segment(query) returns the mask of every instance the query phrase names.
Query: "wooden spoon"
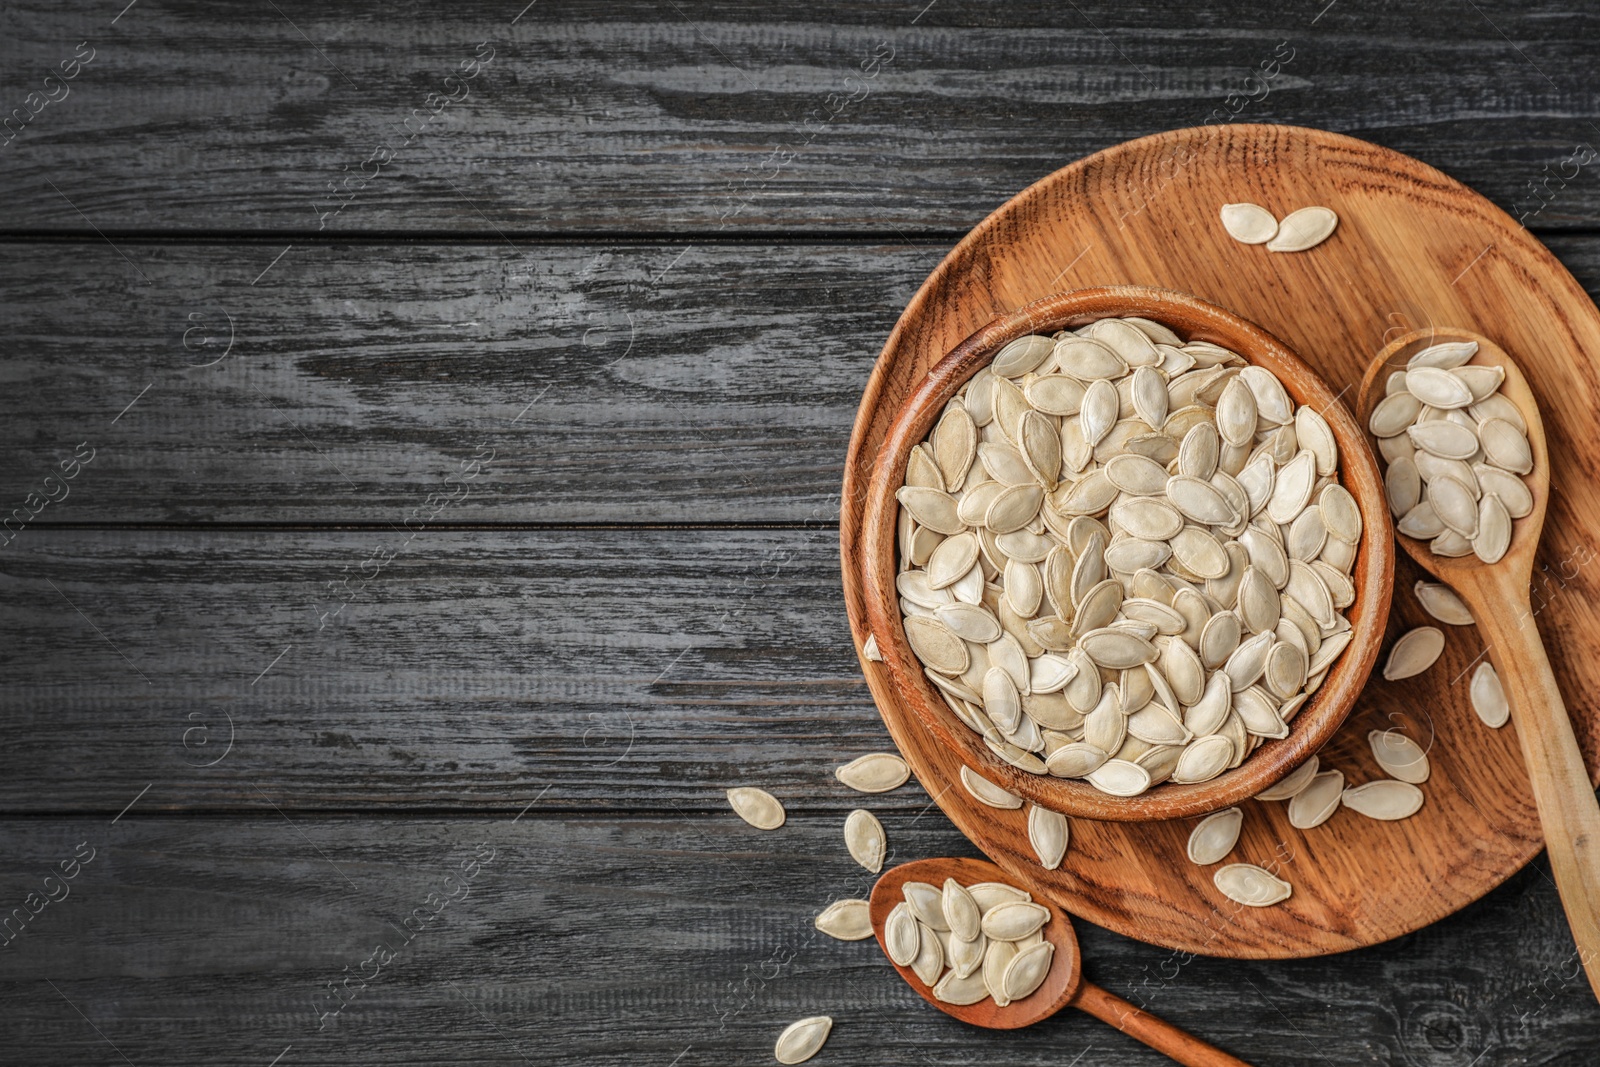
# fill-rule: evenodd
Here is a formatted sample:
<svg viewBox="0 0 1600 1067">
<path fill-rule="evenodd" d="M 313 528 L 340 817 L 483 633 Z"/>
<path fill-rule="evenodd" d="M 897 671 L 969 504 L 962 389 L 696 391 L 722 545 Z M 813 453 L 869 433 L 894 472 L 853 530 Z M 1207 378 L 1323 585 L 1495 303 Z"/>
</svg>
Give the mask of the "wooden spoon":
<svg viewBox="0 0 1600 1067">
<path fill-rule="evenodd" d="M 1077 940 L 1068 916 L 1048 898 L 1034 892 L 1033 899 L 1051 912 L 1041 932 L 1056 947 L 1050 969 L 1041 985 L 1034 993 L 1003 1008 L 989 998 L 967 1007 L 939 1001 L 910 968 L 895 965 L 902 977 L 931 1004 L 963 1022 L 992 1029 L 1016 1029 L 1042 1020 L 1071 1004 L 1189 1067 L 1250 1067 L 1240 1060 L 1143 1011 L 1131 1003 L 1083 979 Z M 931 858 L 903 864 L 884 873 L 873 888 L 870 901 L 871 922 L 878 941 L 886 954 L 885 925 L 891 910 L 902 901 L 905 882 L 922 881 L 941 888 L 948 877 L 965 886 L 986 882 L 1002 882 L 1014 885 L 1016 880 L 988 861 L 960 858 Z"/>
<path fill-rule="evenodd" d="M 1388 377 L 1421 349 L 1444 342 L 1475 341 L 1479 347 L 1469 365 L 1500 366 L 1506 374 L 1500 392 L 1517 407 L 1527 424 L 1534 469 L 1525 479 L 1533 499 L 1533 512 L 1515 521 L 1509 549 L 1497 564 L 1485 564 L 1474 555 L 1456 558 L 1435 555 L 1428 543 L 1395 533 L 1400 545 L 1424 569 L 1453 588 L 1470 609 L 1509 702 L 1531 782 L 1556 884 L 1592 988 L 1600 996 L 1600 806 L 1537 628 L 1530 590 L 1536 553 L 1549 498 L 1548 452 L 1537 400 L 1515 362 L 1501 348 L 1478 334 L 1456 329 L 1427 329 L 1405 334 L 1380 351 L 1360 385 L 1359 408 L 1364 425 L 1385 393 Z"/>
</svg>

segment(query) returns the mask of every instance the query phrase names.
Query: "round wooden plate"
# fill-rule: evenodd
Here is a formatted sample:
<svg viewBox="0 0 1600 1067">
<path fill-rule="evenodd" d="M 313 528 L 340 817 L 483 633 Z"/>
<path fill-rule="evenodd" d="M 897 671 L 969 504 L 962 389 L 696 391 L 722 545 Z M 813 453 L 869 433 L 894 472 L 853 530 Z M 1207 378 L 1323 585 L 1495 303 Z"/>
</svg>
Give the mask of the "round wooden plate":
<svg viewBox="0 0 1600 1067">
<path fill-rule="evenodd" d="M 1586 352 L 1600 353 L 1600 310 L 1546 248 L 1486 199 L 1421 162 L 1354 138 L 1292 126 L 1240 125 L 1179 130 L 1127 143 L 1078 161 L 1018 194 L 959 243 L 913 297 L 886 344 L 865 391 L 850 445 L 840 512 L 844 588 L 857 649 L 867 637 L 856 547 L 872 463 L 900 405 L 935 362 L 994 317 L 1059 290 L 1130 283 L 1181 290 L 1226 308 L 1280 338 L 1350 402 L 1367 363 L 1387 341 L 1415 328 L 1458 326 L 1490 336 L 1518 360 L 1541 400 L 1550 446 L 1553 489 L 1532 601 L 1592 775 L 1600 768 L 1600 715 L 1591 696 L 1600 688 L 1600 483 L 1586 473 L 1600 466 L 1600 438 L 1591 427 L 1600 402 L 1600 373 Z M 1273 870 L 1295 887 L 1289 901 L 1261 910 L 1231 903 L 1215 889 L 1212 868 L 1190 864 L 1184 850 L 1194 819 L 1145 824 L 1073 821 L 1070 852 L 1058 871 L 1043 871 L 1026 842 L 1026 809 L 999 812 L 973 801 L 956 779 L 958 763 L 895 699 L 886 670 L 863 658 L 863 670 L 890 732 L 921 782 L 955 824 L 996 863 L 1078 916 L 1142 940 L 1188 952 L 1235 958 L 1309 957 L 1375 944 L 1420 928 L 1480 898 L 1530 861 L 1543 843 L 1513 725 L 1494 731 L 1477 720 L 1468 703 L 1467 680 L 1484 647 L 1474 627 L 1446 627 L 1448 648 L 1439 662 L 1421 676 L 1391 684 L 1375 674 L 1321 759 L 1355 785 L 1381 776 L 1366 739 L 1373 729 L 1399 728 L 1428 748 L 1432 769 L 1423 809 L 1409 820 L 1381 824 L 1342 808 L 1319 828 L 1294 830 L 1282 804 L 1245 801 L 1241 840 L 1225 862 L 1251 862 Z M 1280 217 L 1301 206 L 1326 205 L 1340 215 L 1335 235 L 1308 253 L 1276 253 L 1232 241 L 1217 220 L 1222 203 L 1256 202 Z M 1388 641 L 1414 625 L 1432 624 L 1410 591 L 1422 572 L 1399 559 Z"/>
</svg>

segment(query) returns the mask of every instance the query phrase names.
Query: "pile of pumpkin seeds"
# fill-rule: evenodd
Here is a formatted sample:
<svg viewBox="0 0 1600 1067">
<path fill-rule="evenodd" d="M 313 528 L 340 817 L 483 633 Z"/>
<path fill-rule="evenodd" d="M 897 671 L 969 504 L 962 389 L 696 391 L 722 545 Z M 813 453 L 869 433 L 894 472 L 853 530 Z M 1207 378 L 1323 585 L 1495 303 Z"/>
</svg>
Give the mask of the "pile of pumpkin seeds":
<svg viewBox="0 0 1600 1067">
<path fill-rule="evenodd" d="M 1532 513 L 1534 499 L 1523 477 L 1532 471 L 1533 458 L 1524 417 L 1513 402 L 1499 392 L 1505 373 L 1499 366 L 1469 364 L 1478 349 L 1477 342 L 1448 342 L 1427 347 L 1409 358 L 1405 371 L 1394 371 L 1386 381 L 1386 395 L 1374 408 L 1368 422 L 1386 462 L 1385 489 L 1400 534 L 1429 541 L 1435 555 L 1457 557 L 1474 554 L 1485 563 L 1497 563 L 1509 548 L 1514 520 Z"/>
<path fill-rule="evenodd" d="M 1201 783 L 1239 765 L 1264 739 L 1279 738 L 1352 638 L 1343 612 L 1356 597 L 1351 572 L 1362 534 L 1362 518 L 1352 495 L 1338 481 L 1339 457 L 1334 435 L 1321 413 L 1294 402 L 1275 375 L 1208 341 L 1185 342 L 1164 325 L 1140 318 L 1107 318 L 1073 330 L 1011 341 L 951 399 L 927 440 L 913 448 L 899 500 L 900 604 L 910 645 L 951 710 L 1003 760 L 1033 773 L 1080 779 L 1113 796 L 1134 796 L 1161 782 Z"/>
<path fill-rule="evenodd" d="M 902 903 L 897 903 L 885 922 L 884 941 L 888 955 L 896 965 L 910 969 L 938 1000 L 955 1005 L 972 1005 L 991 997 L 1000 1008 L 1028 997 L 1040 987 L 1049 971 L 1055 946 L 1043 937 L 1043 928 L 1052 917 L 1049 909 L 1033 900 L 1030 893 L 1005 883 L 989 882 L 963 886 L 951 877 L 940 888 L 917 880 L 904 883 Z"/>
</svg>

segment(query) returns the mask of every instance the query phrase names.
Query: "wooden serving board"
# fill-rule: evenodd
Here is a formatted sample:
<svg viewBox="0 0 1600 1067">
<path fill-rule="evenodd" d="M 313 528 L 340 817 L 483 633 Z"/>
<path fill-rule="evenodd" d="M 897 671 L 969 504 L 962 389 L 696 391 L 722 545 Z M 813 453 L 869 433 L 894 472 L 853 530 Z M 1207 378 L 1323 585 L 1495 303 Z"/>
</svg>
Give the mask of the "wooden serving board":
<svg viewBox="0 0 1600 1067">
<path fill-rule="evenodd" d="M 901 401 L 939 358 L 996 315 L 1060 290 L 1118 283 L 1187 290 L 1267 329 L 1326 377 L 1349 405 L 1367 363 L 1388 339 L 1427 325 L 1468 327 L 1493 339 L 1520 361 L 1542 403 L 1550 444 L 1553 493 L 1532 601 L 1591 772 L 1600 767 L 1600 496 L 1599 375 L 1589 353 L 1600 353 L 1600 314 L 1578 283 L 1538 241 L 1483 197 L 1419 161 L 1349 137 L 1291 126 L 1239 125 L 1173 131 L 1119 145 L 1063 168 L 1013 198 L 959 243 L 913 297 L 885 346 L 864 394 L 850 448 L 840 512 L 845 593 L 858 650 L 866 635 L 854 548 L 873 459 Z M 1342 808 L 1319 828 L 1294 830 L 1282 804 L 1246 801 L 1243 834 L 1228 860 L 1273 868 L 1295 888 L 1288 902 L 1262 910 L 1235 905 L 1213 887 L 1214 867 L 1195 867 L 1184 855 L 1193 820 L 1138 824 L 1074 821 L 1068 858 L 1055 873 L 1040 869 L 1026 842 L 1025 811 L 996 811 L 975 802 L 956 781 L 957 762 L 886 701 L 887 672 L 862 659 L 889 730 L 925 788 L 968 838 L 1015 877 L 1027 880 L 1075 915 L 1148 942 L 1198 954 L 1242 958 L 1309 957 L 1371 945 L 1420 928 L 1480 898 L 1528 862 L 1543 843 L 1513 725 L 1494 731 L 1477 720 L 1468 703 L 1467 678 L 1484 647 L 1474 627 L 1448 627 L 1444 658 L 1422 676 L 1392 684 L 1374 674 L 1345 725 L 1321 756 L 1355 785 L 1381 776 L 1366 741 L 1369 730 L 1399 728 L 1427 747 L 1432 765 L 1423 810 L 1405 822 L 1379 823 Z M 1222 203 L 1254 201 L 1281 217 L 1300 206 L 1326 205 L 1341 218 L 1335 235 L 1309 252 L 1280 254 L 1233 242 L 1217 220 Z M 1401 558 L 1386 645 L 1408 627 L 1431 623 L 1410 591 L 1422 573 Z"/>
</svg>

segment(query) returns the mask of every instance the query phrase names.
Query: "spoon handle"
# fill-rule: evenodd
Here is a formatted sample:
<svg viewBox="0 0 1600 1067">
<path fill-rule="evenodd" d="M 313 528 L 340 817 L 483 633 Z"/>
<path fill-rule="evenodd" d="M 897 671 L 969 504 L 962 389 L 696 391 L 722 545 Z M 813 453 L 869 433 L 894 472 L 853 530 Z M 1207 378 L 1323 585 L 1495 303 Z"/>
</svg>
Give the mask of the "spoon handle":
<svg viewBox="0 0 1600 1067">
<path fill-rule="evenodd" d="M 1202 1041 L 1171 1024 L 1145 1012 L 1131 1003 L 1085 980 L 1073 1001 L 1074 1006 L 1096 1017 L 1187 1067 L 1251 1067 L 1246 1062 Z"/>
<path fill-rule="evenodd" d="M 1508 699 L 1530 777 L 1555 882 L 1592 989 L 1600 996 L 1600 807 L 1526 596 L 1475 606 L 1474 615 Z"/>
</svg>

